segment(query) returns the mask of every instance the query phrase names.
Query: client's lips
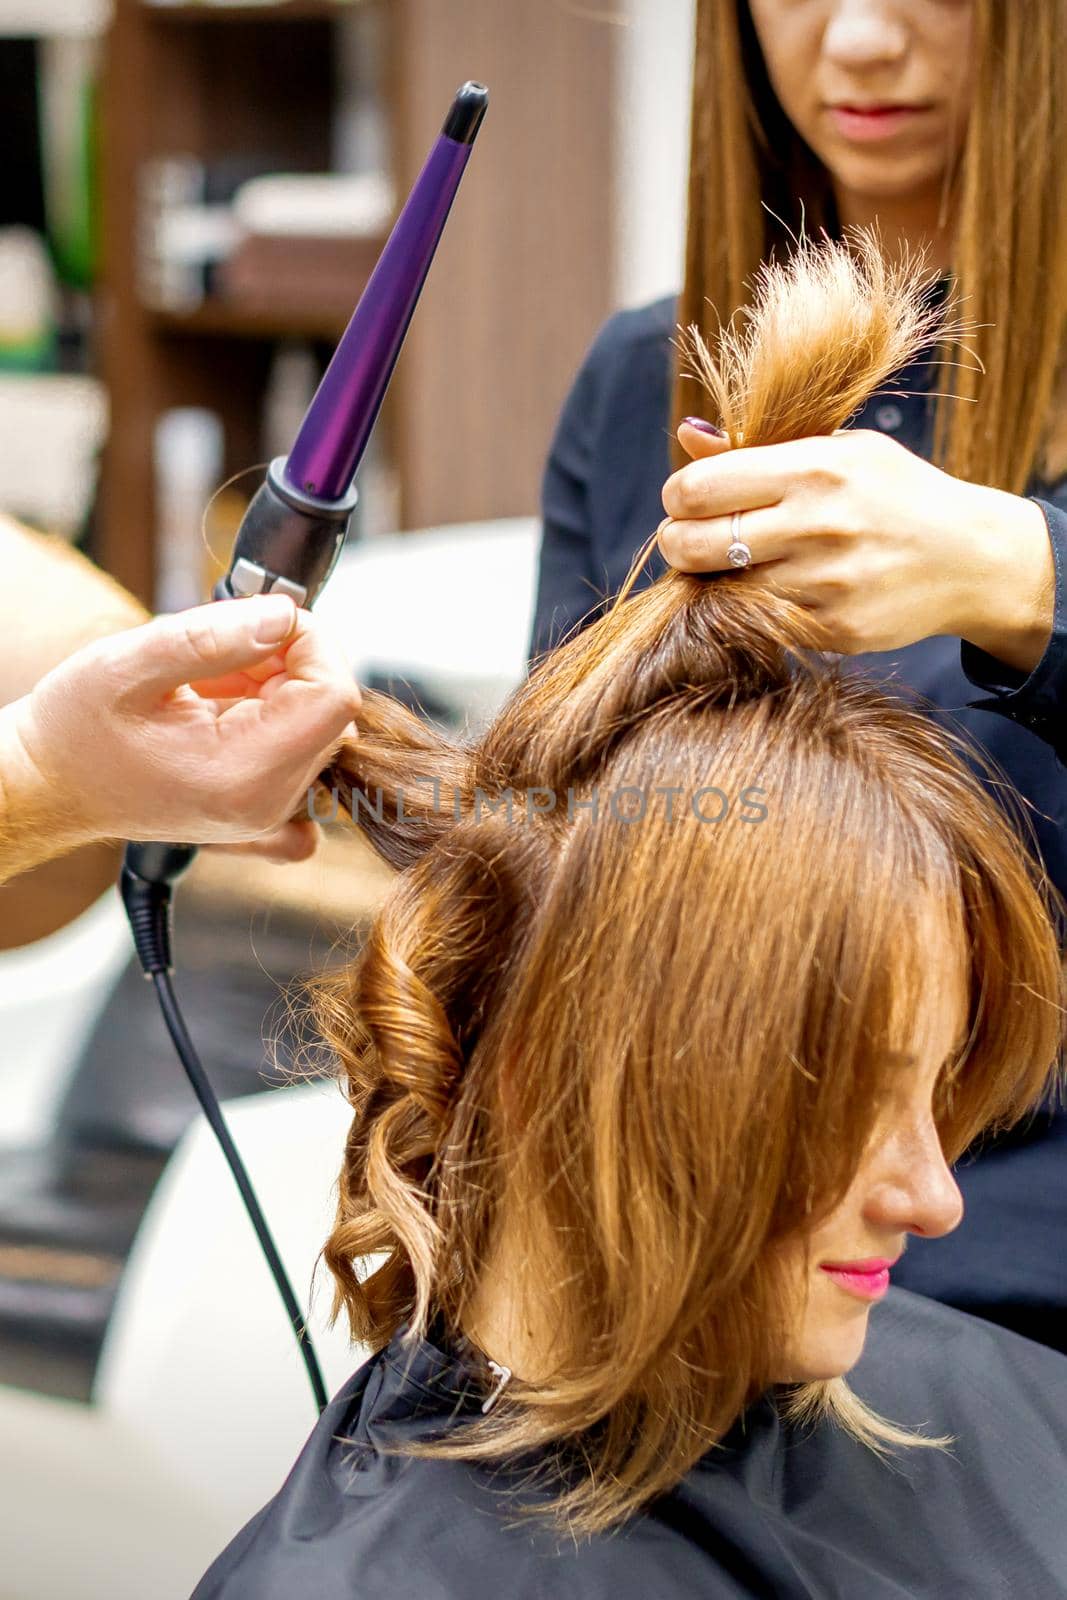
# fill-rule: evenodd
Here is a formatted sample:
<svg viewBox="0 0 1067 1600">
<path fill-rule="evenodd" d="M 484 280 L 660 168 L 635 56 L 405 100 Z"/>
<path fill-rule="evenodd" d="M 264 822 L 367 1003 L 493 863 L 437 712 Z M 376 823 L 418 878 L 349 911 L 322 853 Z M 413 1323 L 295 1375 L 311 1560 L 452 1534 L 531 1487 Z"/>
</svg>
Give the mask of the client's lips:
<svg viewBox="0 0 1067 1600">
<path fill-rule="evenodd" d="M 837 103 L 825 107 L 839 133 L 851 141 L 864 142 L 888 139 L 909 126 L 912 122 L 931 109 L 928 105 L 888 103 L 877 104 Z"/>
<path fill-rule="evenodd" d="M 862 1299 L 875 1300 L 882 1298 L 888 1290 L 890 1269 L 900 1257 L 892 1258 L 877 1258 L 841 1263 L 824 1263 L 819 1266 L 839 1287 Z"/>
</svg>

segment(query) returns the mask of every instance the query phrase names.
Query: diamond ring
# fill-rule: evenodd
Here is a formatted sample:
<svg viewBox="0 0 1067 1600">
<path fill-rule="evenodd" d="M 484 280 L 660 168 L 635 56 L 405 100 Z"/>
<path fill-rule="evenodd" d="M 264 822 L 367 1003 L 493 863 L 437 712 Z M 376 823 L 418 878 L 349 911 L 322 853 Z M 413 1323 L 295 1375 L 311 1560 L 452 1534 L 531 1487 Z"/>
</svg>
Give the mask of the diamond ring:
<svg viewBox="0 0 1067 1600">
<path fill-rule="evenodd" d="M 731 565 L 737 568 L 747 567 L 752 562 L 752 553 L 750 547 L 740 538 L 740 526 L 742 513 L 738 511 L 732 514 L 731 521 L 731 542 L 726 552 L 727 558 Z"/>
</svg>

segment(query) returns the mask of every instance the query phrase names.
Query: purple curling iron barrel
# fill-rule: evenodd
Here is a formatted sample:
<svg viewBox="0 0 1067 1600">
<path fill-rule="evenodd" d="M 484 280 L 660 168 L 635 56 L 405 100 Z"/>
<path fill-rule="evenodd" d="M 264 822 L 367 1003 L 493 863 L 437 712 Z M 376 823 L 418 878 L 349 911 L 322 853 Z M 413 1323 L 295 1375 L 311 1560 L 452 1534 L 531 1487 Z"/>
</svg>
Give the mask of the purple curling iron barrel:
<svg viewBox="0 0 1067 1600">
<path fill-rule="evenodd" d="M 304 419 L 289 456 L 272 460 L 265 480 L 249 506 L 236 537 L 229 570 L 215 588 L 216 600 L 274 592 L 289 594 L 299 606 L 311 607 L 326 582 L 341 550 L 357 498 L 355 477 L 489 101 L 487 89 L 470 81 L 458 90 L 440 133 L 396 223 Z M 145 975 L 170 971 L 169 884 L 195 859 L 195 846 L 131 843 L 126 851 L 120 886 Z"/>
<path fill-rule="evenodd" d="M 288 593 L 300 606 L 310 606 L 328 577 L 342 545 L 356 500 L 354 480 L 487 106 L 488 94 L 483 85 L 468 82 L 458 91 L 443 128 L 397 222 L 306 415 L 288 458 L 275 458 L 260 490 L 250 505 L 236 539 L 231 568 L 216 590 L 216 598 L 274 592 Z"/>
<path fill-rule="evenodd" d="M 485 87 L 469 81 L 459 89 L 439 136 L 395 226 L 308 411 L 288 458 L 274 459 L 240 526 L 227 574 L 215 589 L 216 600 L 279 591 L 310 608 L 327 580 L 339 554 L 357 498 L 354 480 L 488 103 Z M 266 1221 L 187 1028 L 171 982 L 170 919 L 172 884 L 197 854 L 193 845 L 131 842 L 126 849 L 120 887 L 141 965 L 155 986 L 166 1026 L 194 1091 L 230 1167 L 295 1334 L 320 1413 L 326 1405 L 326 1387 L 300 1309 Z"/>
</svg>

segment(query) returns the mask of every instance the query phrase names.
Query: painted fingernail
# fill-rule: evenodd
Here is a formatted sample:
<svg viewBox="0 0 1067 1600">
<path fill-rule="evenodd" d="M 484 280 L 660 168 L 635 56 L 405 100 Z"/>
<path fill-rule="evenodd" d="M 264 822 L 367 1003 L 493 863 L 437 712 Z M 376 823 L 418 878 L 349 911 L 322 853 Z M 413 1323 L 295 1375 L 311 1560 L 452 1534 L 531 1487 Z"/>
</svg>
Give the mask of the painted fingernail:
<svg viewBox="0 0 1067 1600">
<path fill-rule="evenodd" d="M 686 425 L 713 436 L 721 438 L 727 437 L 724 430 L 704 419 L 693 417 L 687 417 L 682 420 Z"/>
</svg>

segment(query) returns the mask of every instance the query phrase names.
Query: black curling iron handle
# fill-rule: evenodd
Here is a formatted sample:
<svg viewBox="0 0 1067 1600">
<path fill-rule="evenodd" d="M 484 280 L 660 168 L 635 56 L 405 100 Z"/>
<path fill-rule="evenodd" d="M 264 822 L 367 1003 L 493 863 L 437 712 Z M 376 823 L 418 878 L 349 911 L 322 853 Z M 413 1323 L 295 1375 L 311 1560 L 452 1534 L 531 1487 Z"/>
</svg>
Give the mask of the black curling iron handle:
<svg viewBox="0 0 1067 1600">
<path fill-rule="evenodd" d="M 153 842 L 127 843 L 120 879 L 120 890 L 133 937 L 136 951 L 146 978 L 172 971 L 171 940 L 171 885 L 189 866 L 197 853 L 196 846 Z"/>
</svg>

